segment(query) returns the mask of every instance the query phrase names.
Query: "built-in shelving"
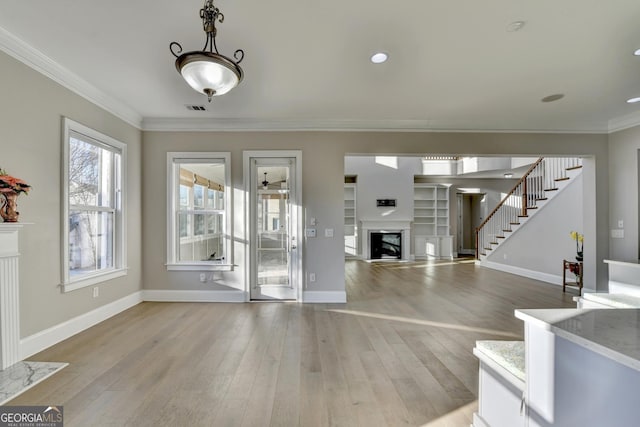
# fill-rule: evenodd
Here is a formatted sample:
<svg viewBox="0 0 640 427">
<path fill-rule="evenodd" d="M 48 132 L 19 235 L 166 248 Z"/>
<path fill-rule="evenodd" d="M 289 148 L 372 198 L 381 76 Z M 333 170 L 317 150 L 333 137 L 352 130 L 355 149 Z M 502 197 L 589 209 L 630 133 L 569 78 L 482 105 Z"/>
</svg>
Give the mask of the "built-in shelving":
<svg viewBox="0 0 640 427">
<path fill-rule="evenodd" d="M 356 204 L 356 186 L 355 177 L 345 177 L 344 192 L 344 248 L 346 257 L 356 257 L 358 253 L 358 238 L 357 227 Z"/>
<path fill-rule="evenodd" d="M 427 257 L 446 258 L 452 257 L 452 239 L 450 235 L 449 212 L 449 186 L 437 184 L 425 184 L 415 182 L 414 189 L 413 229 L 412 233 L 414 240 L 414 257 L 419 258 Z"/>
</svg>

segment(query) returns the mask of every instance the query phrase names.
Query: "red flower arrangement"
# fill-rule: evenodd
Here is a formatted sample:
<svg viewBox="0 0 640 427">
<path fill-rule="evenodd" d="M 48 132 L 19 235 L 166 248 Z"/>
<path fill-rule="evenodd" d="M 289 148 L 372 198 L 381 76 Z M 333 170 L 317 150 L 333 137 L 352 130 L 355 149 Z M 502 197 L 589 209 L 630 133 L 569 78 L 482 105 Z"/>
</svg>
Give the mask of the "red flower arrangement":
<svg viewBox="0 0 640 427">
<path fill-rule="evenodd" d="M 0 167 L 0 193 L 9 193 L 13 192 L 18 194 L 23 193 L 27 194 L 32 187 L 22 180 L 9 175 Z"/>
</svg>

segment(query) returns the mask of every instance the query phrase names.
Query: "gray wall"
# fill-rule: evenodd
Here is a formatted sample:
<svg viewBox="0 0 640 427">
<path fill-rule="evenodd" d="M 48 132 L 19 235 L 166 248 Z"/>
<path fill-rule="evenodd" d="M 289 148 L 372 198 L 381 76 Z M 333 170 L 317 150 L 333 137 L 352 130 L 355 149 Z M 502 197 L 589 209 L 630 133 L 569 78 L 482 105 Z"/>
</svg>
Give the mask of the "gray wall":
<svg viewBox="0 0 640 427">
<path fill-rule="evenodd" d="M 243 185 L 243 150 L 303 150 L 302 164 L 303 176 L 303 205 L 306 219 L 317 218 L 318 237 L 309 239 L 304 249 L 306 271 L 316 272 L 316 282 L 307 284 L 306 291 L 344 291 L 343 208 L 344 176 L 344 152 L 321 133 L 262 133 L 244 132 L 222 133 L 198 132 L 189 133 L 159 132 L 145 132 L 143 138 L 143 208 L 146 213 L 143 226 L 144 246 L 143 258 L 145 283 L 145 289 L 215 290 L 244 289 L 246 260 L 248 254 L 247 235 L 244 225 L 245 211 Z M 167 272 L 164 265 L 166 261 L 166 153 L 170 151 L 231 151 L 231 170 L 234 201 L 234 262 L 238 267 L 232 272 L 222 272 L 223 279 L 213 283 L 199 283 L 199 272 Z M 336 232 L 333 238 L 324 238 L 324 228 L 333 228 Z"/>
<path fill-rule="evenodd" d="M 19 197 L 20 222 L 29 223 L 20 233 L 20 292 L 21 336 L 25 337 L 97 308 L 141 289 L 141 178 L 140 174 L 141 132 L 35 71 L 1 52 L 0 55 L 0 166 L 12 175 L 22 178 L 33 187 L 29 195 Z M 99 285 L 100 297 L 92 298 L 92 286 L 63 294 L 58 287 L 61 282 L 61 128 L 63 115 L 128 144 L 127 253 L 128 275 Z"/>
<path fill-rule="evenodd" d="M 639 180 L 638 167 L 640 152 L 640 127 L 635 127 L 624 131 L 614 133 L 609 136 L 609 164 L 610 178 L 609 189 L 610 207 L 609 216 L 610 220 L 605 230 L 611 246 L 610 255 L 611 259 L 627 261 L 637 261 L 639 257 L 639 213 L 638 208 L 639 198 Z M 609 229 L 618 229 L 618 220 L 622 220 L 624 224 L 624 239 L 610 239 Z"/>
<path fill-rule="evenodd" d="M 345 174 L 352 175 L 357 175 L 356 191 L 357 207 L 357 221 L 367 220 L 372 221 L 380 220 L 395 221 L 413 221 L 413 191 L 414 175 L 420 174 L 422 165 L 420 159 L 416 157 L 395 157 L 398 166 L 394 168 L 376 162 L 376 156 L 346 156 L 345 161 Z M 397 205 L 393 208 L 381 208 L 376 206 L 376 199 L 396 199 Z"/>
</svg>

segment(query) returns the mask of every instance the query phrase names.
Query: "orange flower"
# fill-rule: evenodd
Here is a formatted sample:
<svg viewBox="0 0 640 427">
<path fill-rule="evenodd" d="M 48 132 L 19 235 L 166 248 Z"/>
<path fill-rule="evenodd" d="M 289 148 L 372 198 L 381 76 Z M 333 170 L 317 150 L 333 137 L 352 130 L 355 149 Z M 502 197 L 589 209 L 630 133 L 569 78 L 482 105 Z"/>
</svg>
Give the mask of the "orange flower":
<svg viewBox="0 0 640 427">
<path fill-rule="evenodd" d="M 8 175 L 4 170 L 0 168 L 0 193 L 8 193 L 10 192 L 23 193 L 27 194 L 31 187 L 31 186 L 21 179 Z"/>
</svg>

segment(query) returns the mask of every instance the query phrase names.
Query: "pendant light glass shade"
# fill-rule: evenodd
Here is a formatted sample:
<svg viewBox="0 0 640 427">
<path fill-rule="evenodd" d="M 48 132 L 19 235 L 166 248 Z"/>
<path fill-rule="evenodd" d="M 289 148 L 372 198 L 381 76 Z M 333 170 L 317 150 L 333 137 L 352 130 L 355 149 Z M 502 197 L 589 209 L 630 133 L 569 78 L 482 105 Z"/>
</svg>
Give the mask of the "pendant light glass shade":
<svg viewBox="0 0 640 427">
<path fill-rule="evenodd" d="M 215 96 L 224 95 L 239 84 L 242 79 L 243 75 L 241 68 L 232 61 L 220 55 L 203 52 L 191 52 L 181 55 L 176 61 L 176 67 L 185 80 L 193 89 L 210 97 Z"/>
</svg>

